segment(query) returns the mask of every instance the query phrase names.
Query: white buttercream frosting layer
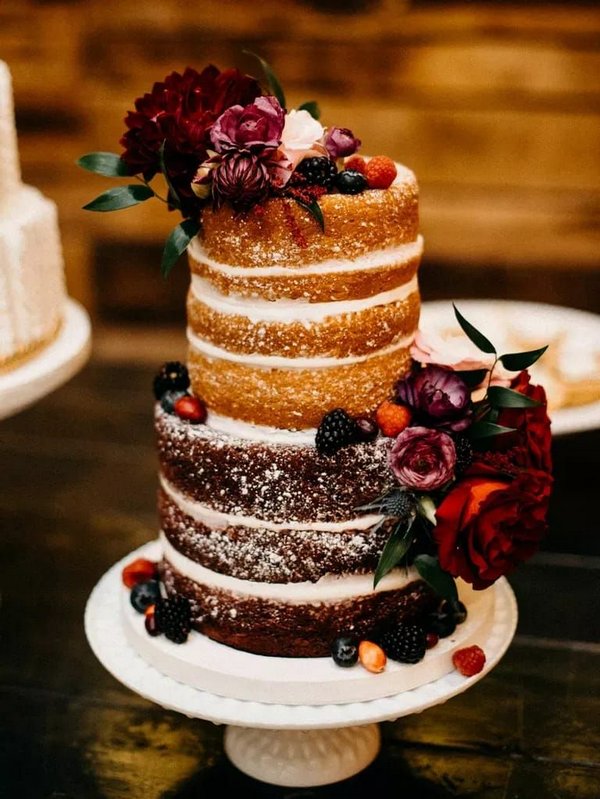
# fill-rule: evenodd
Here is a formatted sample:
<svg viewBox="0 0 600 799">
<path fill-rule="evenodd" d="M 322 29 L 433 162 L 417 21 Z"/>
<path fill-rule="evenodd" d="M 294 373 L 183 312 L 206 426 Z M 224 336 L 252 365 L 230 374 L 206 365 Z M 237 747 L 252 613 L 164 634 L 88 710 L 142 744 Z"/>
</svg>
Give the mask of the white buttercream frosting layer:
<svg viewBox="0 0 600 799">
<path fill-rule="evenodd" d="M 373 358 L 383 356 L 410 347 L 414 338 L 414 334 L 404 337 L 388 347 L 365 354 L 342 357 L 332 357 L 324 356 L 289 358 L 284 356 L 241 353 L 232 352 L 216 346 L 197 336 L 189 327 L 187 333 L 189 344 L 199 353 L 209 358 L 224 360 L 260 368 L 301 369 L 312 369 L 336 367 L 364 362 Z"/>
<path fill-rule="evenodd" d="M 192 275 L 192 290 L 196 298 L 205 305 L 221 314 L 244 316 L 254 323 L 267 322 L 274 322 L 282 324 L 299 323 L 319 323 L 330 317 L 356 313 L 373 308 L 403 301 L 419 289 L 416 275 L 404 284 L 391 290 L 360 299 L 317 303 L 312 303 L 301 300 L 278 299 L 277 302 L 220 293 L 208 280 L 197 275 Z"/>
<path fill-rule="evenodd" d="M 207 256 L 198 238 L 194 238 L 190 244 L 188 249 L 192 258 L 207 265 L 211 269 L 231 277 L 269 277 L 315 275 L 361 271 L 396 265 L 400 266 L 415 258 L 420 257 L 423 251 L 423 238 L 419 235 L 415 241 L 392 248 L 381 249 L 353 259 L 329 259 L 300 266 L 283 266 L 276 264 L 265 265 L 258 267 L 243 267 L 219 262 Z"/>
<path fill-rule="evenodd" d="M 370 514 L 339 522 L 304 522 L 290 521 L 283 523 L 277 523 L 252 516 L 247 516 L 239 514 L 230 514 L 217 511 L 185 496 L 169 483 L 164 476 L 160 475 L 161 486 L 169 498 L 187 515 L 196 521 L 212 529 L 225 529 L 232 526 L 239 526 L 254 529 L 267 529 L 275 531 L 292 530 L 299 531 L 341 533 L 348 530 L 365 530 L 369 529 L 382 520 L 383 516 L 376 514 Z"/>
<path fill-rule="evenodd" d="M 209 410 L 206 426 L 215 431 L 236 438 L 252 441 L 268 442 L 272 444 L 293 445 L 314 445 L 317 428 L 307 428 L 300 430 L 290 430 L 268 426 L 257 425 L 217 414 Z"/>
<path fill-rule="evenodd" d="M 162 531 L 160 540 L 164 557 L 181 575 L 199 584 L 239 595 L 296 604 L 342 601 L 387 591 L 402 589 L 420 577 L 414 568 L 392 570 L 373 589 L 373 574 L 327 575 L 316 582 L 284 583 L 268 583 L 244 580 L 215 572 L 204 567 L 182 554 L 171 545 Z"/>
</svg>

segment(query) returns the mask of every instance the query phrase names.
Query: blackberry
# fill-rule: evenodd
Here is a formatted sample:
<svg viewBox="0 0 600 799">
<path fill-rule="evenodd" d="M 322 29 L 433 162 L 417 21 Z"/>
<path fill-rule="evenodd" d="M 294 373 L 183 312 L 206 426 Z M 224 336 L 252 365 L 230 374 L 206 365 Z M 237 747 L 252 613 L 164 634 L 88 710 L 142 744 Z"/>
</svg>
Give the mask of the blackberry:
<svg viewBox="0 0 600 799">
<path fill-rule="evenodd" d="M 302 160 L 295 170 L 305 178 L 309 184 L 317 185 L 329 189 L 333 188 L 337 174 L 337 168 L 334 161 L 326 157 L 313 157 Z"/>
<path fill-rule="evenodd" d="M 336 637 L 331 646 L 331 652 L 333 660 L 338 666 L 345 667 L 353 666 L 358 660 L 358 648 L 359 642 L 357 638 L 349 635 Z"/>
<path fill-rule="evenodd" d="M 422 626 L 414 624 L 406 624 L 402 623 L 397 626 L 389 629 L 381 634 L 378 641 L 388 658 L 402 663 L 415 664 L 424 658 L 426 650 L 426 633 Z"/>
<path fill-rule="evenodd" d="M 145 582 L 139 583 L 133 586 L 130 593 L 130 603 L 138 613 L 144 613 L 148 607 L 156 603 L 160 598 L 160 587 L 157 580 L 151 580 Z"/>
<path fill-rule="evenodd" d="M 367 180 L 363 174 L 354 170 L 342 170 L 336 177 L 335 184 L 339 192 L 343 194 L 353 195 L 362 193 L 367 187 Z"/>
<path fill-rule="evenodd" d="M 456 473 L 463 473 L 471 464 L 473 457 L 473 448 L 469 439 L 465 436 L 457 436 L 454 441 L 454 443 L 456 454 Z"/>
<path fill-rule="evenodd" d="M 323 418 L 319 426 L 316 434 L 315 443 L 319 454 L 326 455 L 332 455 L 342 448 L 359 441 L 361 436 L 359 427 L 355 421 L 342 409 L 338 408 L 326 414 Z"/>
<path fill-rule="evenodd" d="M 157 629 L 164 634 L 168 639 L 177 644 L 182 644 L 186 642 L 191 628 L 192 617 L 190 603 L 188 599 L 179 595 L 175 595 L 174 597 L 166 599 L 160 599 L 156 602 L 154 615 Z"/>
<path fill-rule="evenodd" d="M 160 400 L 167 391 L 185 391 L 190 385 L 189 375 L 186 366 L 179 362 L 165 362 L 155 377 L 153 383 L 153 391 L 156 399 Z"/>
</svg>

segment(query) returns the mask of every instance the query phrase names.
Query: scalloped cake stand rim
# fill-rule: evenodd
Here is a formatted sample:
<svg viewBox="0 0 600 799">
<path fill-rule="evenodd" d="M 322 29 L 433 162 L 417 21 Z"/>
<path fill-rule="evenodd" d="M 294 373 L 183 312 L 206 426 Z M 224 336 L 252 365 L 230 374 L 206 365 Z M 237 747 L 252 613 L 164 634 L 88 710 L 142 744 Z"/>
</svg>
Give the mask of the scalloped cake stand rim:
<svg viewBox="0 0 600 799">
<path fill-rule="evenodd" d="M 124 565 L 136 557 L 143 557 L 153 551 L 155 544 L 153 540 L 130 553 L 110 568 L 99 581 L 90 595 L 85 612 L 85 632 L 95 656 L 114 677 L 131 690 L 166 709 L 219 724 L 226 724 L 256 729 L 279 730 L 327 730 L 391 720 L 428 709 L 465 691 L 489 673 L 504 655 L 515 633 L 518 615 L 515 597 L 507 581 L 503 577 L 490 589 L 495 591 L 494 620 L 486 641 L 482 645 L 486 653 L 486 664 L 482 672 L 472 678 L 465 678 L 457 672 L 452 672 L 439 679 L 416 688 L 383 698 L 343 704 L 305 705 L 274 704 L 223 697 L 182 684 L 161 673 L 137 654 L 127 641 L 121 615 L 121 571 Z M 365 673 L 365 679 L 378 679 L 375 675 Z"/>
</svg>

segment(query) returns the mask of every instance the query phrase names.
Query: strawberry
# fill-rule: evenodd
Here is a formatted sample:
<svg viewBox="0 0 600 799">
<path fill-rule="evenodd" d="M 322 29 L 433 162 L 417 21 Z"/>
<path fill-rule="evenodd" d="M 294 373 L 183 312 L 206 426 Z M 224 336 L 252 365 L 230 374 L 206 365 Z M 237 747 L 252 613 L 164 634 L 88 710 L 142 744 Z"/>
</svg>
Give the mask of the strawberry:
<svg viewBox="0 0 600 799">
<path fill-rule="evenodd" d="M 400 405 L 390 400 L 385 400 L 378 408 L 375 415 L 377 424 L 384 436 L 391 437 L 395 437 L 401 433 L 410 424 L 412 416 L 410 409 L 406 406 Z"/>
<path fill-rule="evenodd" d="M 386 156 L 375 156 L 368 161 L 365 168 L 365 175 L 370 189 L 388 189 L 397 175 L 397 169 L 393 160 Z"/>
<path fill-rule="evenodd" d="M 185 395 L 176 400 L 174 406 L 174 410 L 178 417 L 194 424 L 203 423 L 207 417 L 207 412 L 206 405 L 198 398 L 193 396 Z"/>
<path fill-rule="evenodd" d="M 486 660 L 485 654 L 479 646 L 474 645 L 453 652 L 452 661 L 454 666 L 461 674 L 467 677 L 471 677 L 481 672 L 485 664 Z"/>
<path fill-rule="evenodd" d="M 157 564 L 147 559 L 139 558 L 124 567 L 122 571 L 122 579 L 123 583 L 127 588 L 131 588 L 141 583 L 157 579 L 158 575 Z"/>
</svg>

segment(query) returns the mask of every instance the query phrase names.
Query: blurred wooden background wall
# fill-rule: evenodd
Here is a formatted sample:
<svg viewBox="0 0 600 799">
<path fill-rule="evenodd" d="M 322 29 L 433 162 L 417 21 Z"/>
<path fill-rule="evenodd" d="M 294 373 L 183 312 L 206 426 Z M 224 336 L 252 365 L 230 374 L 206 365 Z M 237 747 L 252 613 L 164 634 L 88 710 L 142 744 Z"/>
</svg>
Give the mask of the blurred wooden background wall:
<svg viewBox="0 0 600 799">
<path fill-rule="evenodd" d="M 116 0 L 1 0 L 0 5 L 0 55 L 13 69 L 23 176 L 58 202 L 70 290 L 101 319 L 164 321 L 182 317 L 186 277 L 184 268 L 165 286 L 157 272 L 164 235 L 178 221 L 157 202 L 115 214 L 86 214 L 79 207 L 112 183 L 79 171 L 73 163 L 80 154 L 93 150 L 117 150 L 123 116 L 136 98 L 171 70 L 213 62 L 257 72 L 253 61 L 241 53 L 247 48 L 269 59 L 287 90 L 289 103 L 318 98 L 326 121 L 352 128 L 362 139 L 365 153 L 387 153 L 415 169 L 422 187 L 422 223 L 428 253 L 422 279 L 426 296 L 516 296 L 592 308 L 598 294 L 599 210 L 600 14 L 597 3 L 403 2 L 396 0 L 259 0 L 155 0 L 135 2 Z"/>
</svg>

